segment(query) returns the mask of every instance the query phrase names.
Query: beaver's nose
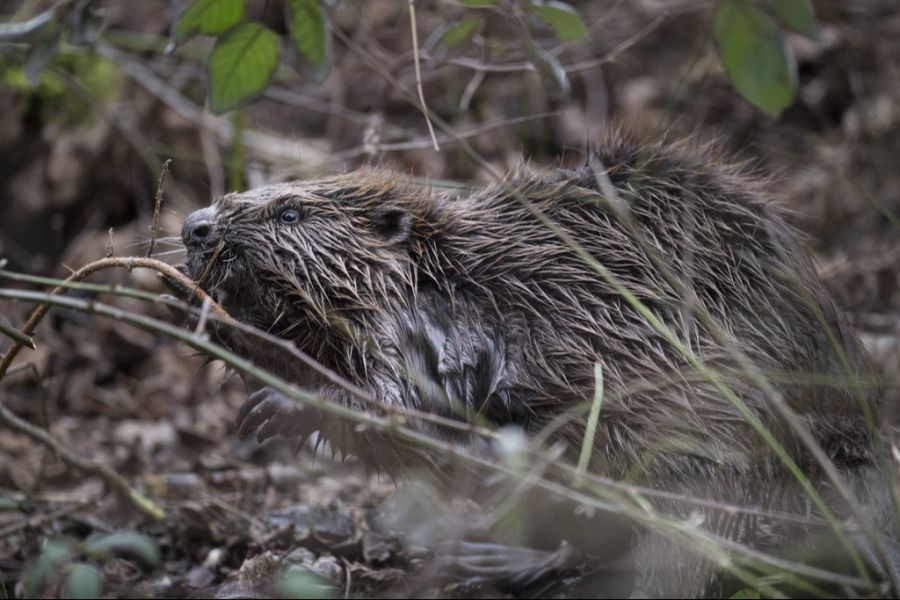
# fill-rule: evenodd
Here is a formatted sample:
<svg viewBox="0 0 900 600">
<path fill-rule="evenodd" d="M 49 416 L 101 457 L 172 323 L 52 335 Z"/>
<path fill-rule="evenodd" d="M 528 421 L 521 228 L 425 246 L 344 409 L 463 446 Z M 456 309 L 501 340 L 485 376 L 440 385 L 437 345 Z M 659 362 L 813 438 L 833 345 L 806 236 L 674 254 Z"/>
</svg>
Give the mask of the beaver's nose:
<svg viewBox="0 0 900 600">
<path fill-rule="evenodd" d="M 202 246 L 210 243 L 212 235 L 215 216 L 215 210 L 212 206 L 190 213 L 185 219 L 181 233 L 184 244 L 190 248 L 195 247 Z"/>
</svg>

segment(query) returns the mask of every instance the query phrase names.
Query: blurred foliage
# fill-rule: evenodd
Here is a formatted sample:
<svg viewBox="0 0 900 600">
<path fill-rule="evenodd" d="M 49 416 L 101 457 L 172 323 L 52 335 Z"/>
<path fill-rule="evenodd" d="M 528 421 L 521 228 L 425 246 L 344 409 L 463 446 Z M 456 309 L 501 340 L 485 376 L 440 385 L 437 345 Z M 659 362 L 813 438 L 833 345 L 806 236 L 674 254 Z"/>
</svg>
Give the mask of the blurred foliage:
<svg viewBox="0 0 900 600">
<path fill-rule="evenodd" d="M 326 14 L 319 5 L 318 0 L 288 0 L 285 5 L 286 13 L 286 21 L 292 44 L 292 48 L 296 50 L 298 58 L 297 63 L 300 71 L 318 82 L 326 77 L 331 66 L 331 38 Z"/>
<path fill-rule="evenodd" d="M 540 2 L 526 2 L 526 8 L 551 27 L 558 38 L 565 42 L 581 40 L 587 37 L 588 31 L 578 12 L 571 6 L 563 2 L 554 1 Z"/>
<path fill-rule="evenodd" d="M 280 597 L 284 598 L 307 599 L 325 599 L 335 597 L 334 590 L 328 583 L 309 571 L 300 567 L 295 566 L 284 570 L 279 576 L 276 583 L 276 588 Z"/>
<path fill-rule="evenodd" d="M 816 35 L 815 17 L 809 0 L 767 0 L 763 9 L 750 0 L 719 0 L 714 17 L 714 30 L 722 62 L 737 91 L 758 107 L 772 114 L 778 114 L 793 102 L 797 89 L 796 61 L 785 44 L 779 24 L 811 37 Z M 253 101 L 267 86 L 278 64 L 280 52 L 276 34 L 263 25 L 241 22 L 244 9 L 244 0 L 196 0 L 175 23 L 172 43 L 179 42 L 196 32 L 220 35 L 208 61 L 210 106 L 215 113 L 223 113 Z M 331 36 L 326 12 L 317 0 L 290 0 L 285 3 L 285 19 L 298 70 L 317 82 L 323 80 L 331 66 Z M 567 3 L 555 0 L 525 0 L 520 4 L 525 11 L 550 28 L 561 42 L 579 41 L 588 38 L 588 30 L 578 11 Z M 468 16 L 458 21 L 448 23 L 432 41 L 451 46 L 460 45 L 482 27 L 483 18 Z M 568 85 L 552 56 L 528 47 L 532 61 L 559 96 L 568 92 Z M 468 0 L 463 3 L 473 9 L 490 8 L 515 12 L 512 3 L 495 0 Z"/>
<path fill-rule="evenodd" d="M 54 55 L 45 67 L 32 78 L 26 65 L 17 64 L 11 60 L 0 57 L 0 81 L 4 86 L 26 93 L 30 99 L 31 107 L 44 119 L 55 118 L 64 123 L 77 123 L 95 113 L 86 102 L 71 94 L 66 85 L 67 77 L 77 82 L 82 88 L 90 90 L 92 96 L 106 102 L 114 100 L 122 89 L 123 77 L 117 65 L 111 61 L 99 56 L 78 50 L 65 50 Z"/>
<path fill-rule="evenodd" d="M 327 7 L 318 0 L 285 0 L 284 28 L 288 33 L 286 41 L 269 26 L 246 18 L 246 0 L 194 0 L 172 24 L 169 53 L 197 34 L 217 37 L 206 61 L 209 104 L 213 113 L 222 114 L 253 102 L 269 85 L 281 62 L 282 46 L 286 44 L 297 71 L 315 82 L 323 81 L 332 67 L 332 37 Z M 783 27 L 813 38 L 817 35 L 815 16 L 809 0 L 718 0 L 713 16 L 713 29 L 722 62 L 737 92 L 767 113 L 778 114 L 794 101 L 797 85 L 797 64 L 784 39 Z M 30 46 L 20 73 L 11 78 L 12 85 L 22 85 L 22 77 L 33 85 L 42 84 L 41 72 L 59 51 L 63 42 L 80 46 L 94 42 L 102 29 L 102 14 L 88 1 L 65 2 L 26 22 L 0 24 L 0 41 L 28 42 Z M 576 7 L 558 0 L 465 0 L 463 6 L 474 11 L 489 9 L 512 17 L 520 26 L 522 47 L 543 78 L 552 96 L 559 98 L 569 94 L 568 79 L 554 55 L 542 50 L 531 39 L 530 28 L 548 27 L 561 42 L 583 41 L 589 37 L 588 29 Z M 459 46 L 483 29 L 484 18 L 476 14 L 449 21 L 431 36 L 426 46 Z"/>
<path fill-rule="evenodd" d="M 149 570 L 159 565 L 160 557 L 155 543 L 144 535 L 129 531 L 118 531 L 83 541 L 61 538 L 46 540 L 38 557 L 22 576 L 22 593 L 25 598 L 47 597 L 46 593 L 49 588 L 59 586 L 59 596 L 66 598 L 99 598 L 102 594 L 102 571 L 98 566 L 111 559 L 122 558 L 136 562 Z"/>
<path fill-rule="evenodd" d="M 173 43 L 181 43 L 198 33 L 209 35 L 218 35 L 226 32 L 236 25 L 243 18 L 245 10 L 245 0 L 199 0 L 190 5 L 176 22 L 172 33 Z"/>
<path fill-rule="evenodd" d="M 170 49 L 197 33 L 218 36 L 207 62 L 209 103 L 212 111 L 221 114 L 248 104 L 264 91 L 279 65 L 281 53 L 279 37 L 272 29 L 262 24 L 244 20 L 245 0 L 197 0 L 175 21 Z M 326 13 L 316 0 L 288 0 L 285 4 L 285 23 L 289 34 L 289 47 L 293 50 L 298 71 L 316 81 L 322 81 L 331 67 L 331 39 Z"/>
<path fill-rule="evenodd" d="M 13 511 L 20 510 L 22 504 L 20 501 L 4 496 L 0 496 L 0 511 Z"/>
</svg>

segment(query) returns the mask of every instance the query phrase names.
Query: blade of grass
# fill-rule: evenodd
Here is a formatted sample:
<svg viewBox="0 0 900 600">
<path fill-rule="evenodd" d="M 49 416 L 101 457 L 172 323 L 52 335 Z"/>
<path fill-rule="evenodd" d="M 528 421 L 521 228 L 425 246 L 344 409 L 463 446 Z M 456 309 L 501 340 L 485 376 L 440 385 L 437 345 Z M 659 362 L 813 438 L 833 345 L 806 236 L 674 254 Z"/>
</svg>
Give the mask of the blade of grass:
<svg viewBox="0 0 900 600">
<path fill-rule="evenodd" d="M 595 435 L 601 408 L 603 401 L 603 378 L 602 363 L 597 362 L 594 366 L 595 388 L 594 396 L 589 414 L 584 437 L 576 470 L 575 477 L 576 487 L 580 486 L 588 467 L 594 446 Z"/>
</svg>

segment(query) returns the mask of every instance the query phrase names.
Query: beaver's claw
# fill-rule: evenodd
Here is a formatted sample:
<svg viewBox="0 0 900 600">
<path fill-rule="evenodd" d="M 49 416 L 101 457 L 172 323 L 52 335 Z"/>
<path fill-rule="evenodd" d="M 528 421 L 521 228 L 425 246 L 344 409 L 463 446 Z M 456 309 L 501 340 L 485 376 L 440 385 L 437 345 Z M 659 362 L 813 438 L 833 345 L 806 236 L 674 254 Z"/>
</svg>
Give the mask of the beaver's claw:
<svg viewBox="0 0 900 600">
<path fill-rule="evenodd" d="M 282 393 L 269 387 L 265 387 L 253 392 L 240 408 L 236 418 L 236 425 L 240 438 L 244 439 L 255 431 L 257 439 L 260 443 L 279 434 L 285 437 L 293 437 L 304 439 L 315 430 L 315 419 L 312 411 L 304 408 Z"/>
<path fill-rule="evenodd" d="M 465 583 L 478 585 L 488 583 L 498 584 L 503 588 L 522 591 L 550 581 L 556 580 L 565 573 L 574 570 L 577 565 L 576 555 L 571 546 L 564 542 L 553 552 L 488 542 L 476 542 L 461 540 L 441 544 L 437 549 L 436 564 L 438 571 L 451 575 Z"/>
</svg>

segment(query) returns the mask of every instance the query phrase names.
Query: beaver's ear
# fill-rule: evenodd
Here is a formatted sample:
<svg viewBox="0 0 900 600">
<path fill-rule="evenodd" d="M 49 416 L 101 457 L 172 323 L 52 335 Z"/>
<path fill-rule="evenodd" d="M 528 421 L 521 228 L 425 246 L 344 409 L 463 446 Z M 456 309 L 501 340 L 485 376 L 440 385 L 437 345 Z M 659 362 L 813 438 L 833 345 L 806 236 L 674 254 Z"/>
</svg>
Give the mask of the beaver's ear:
<svg viewBox="0 0 900 600">
<path fill-rule="evenodd" d="M 373 220 L 374 231 L 386 241 L 392 243 L 401 243 L 406 241 L 409 237 L 412 224 L 412 215 L 407 211 L 401 208 L 390 206 L 386 206 L 378 209 L 375 214 Z"/>
</svg>

